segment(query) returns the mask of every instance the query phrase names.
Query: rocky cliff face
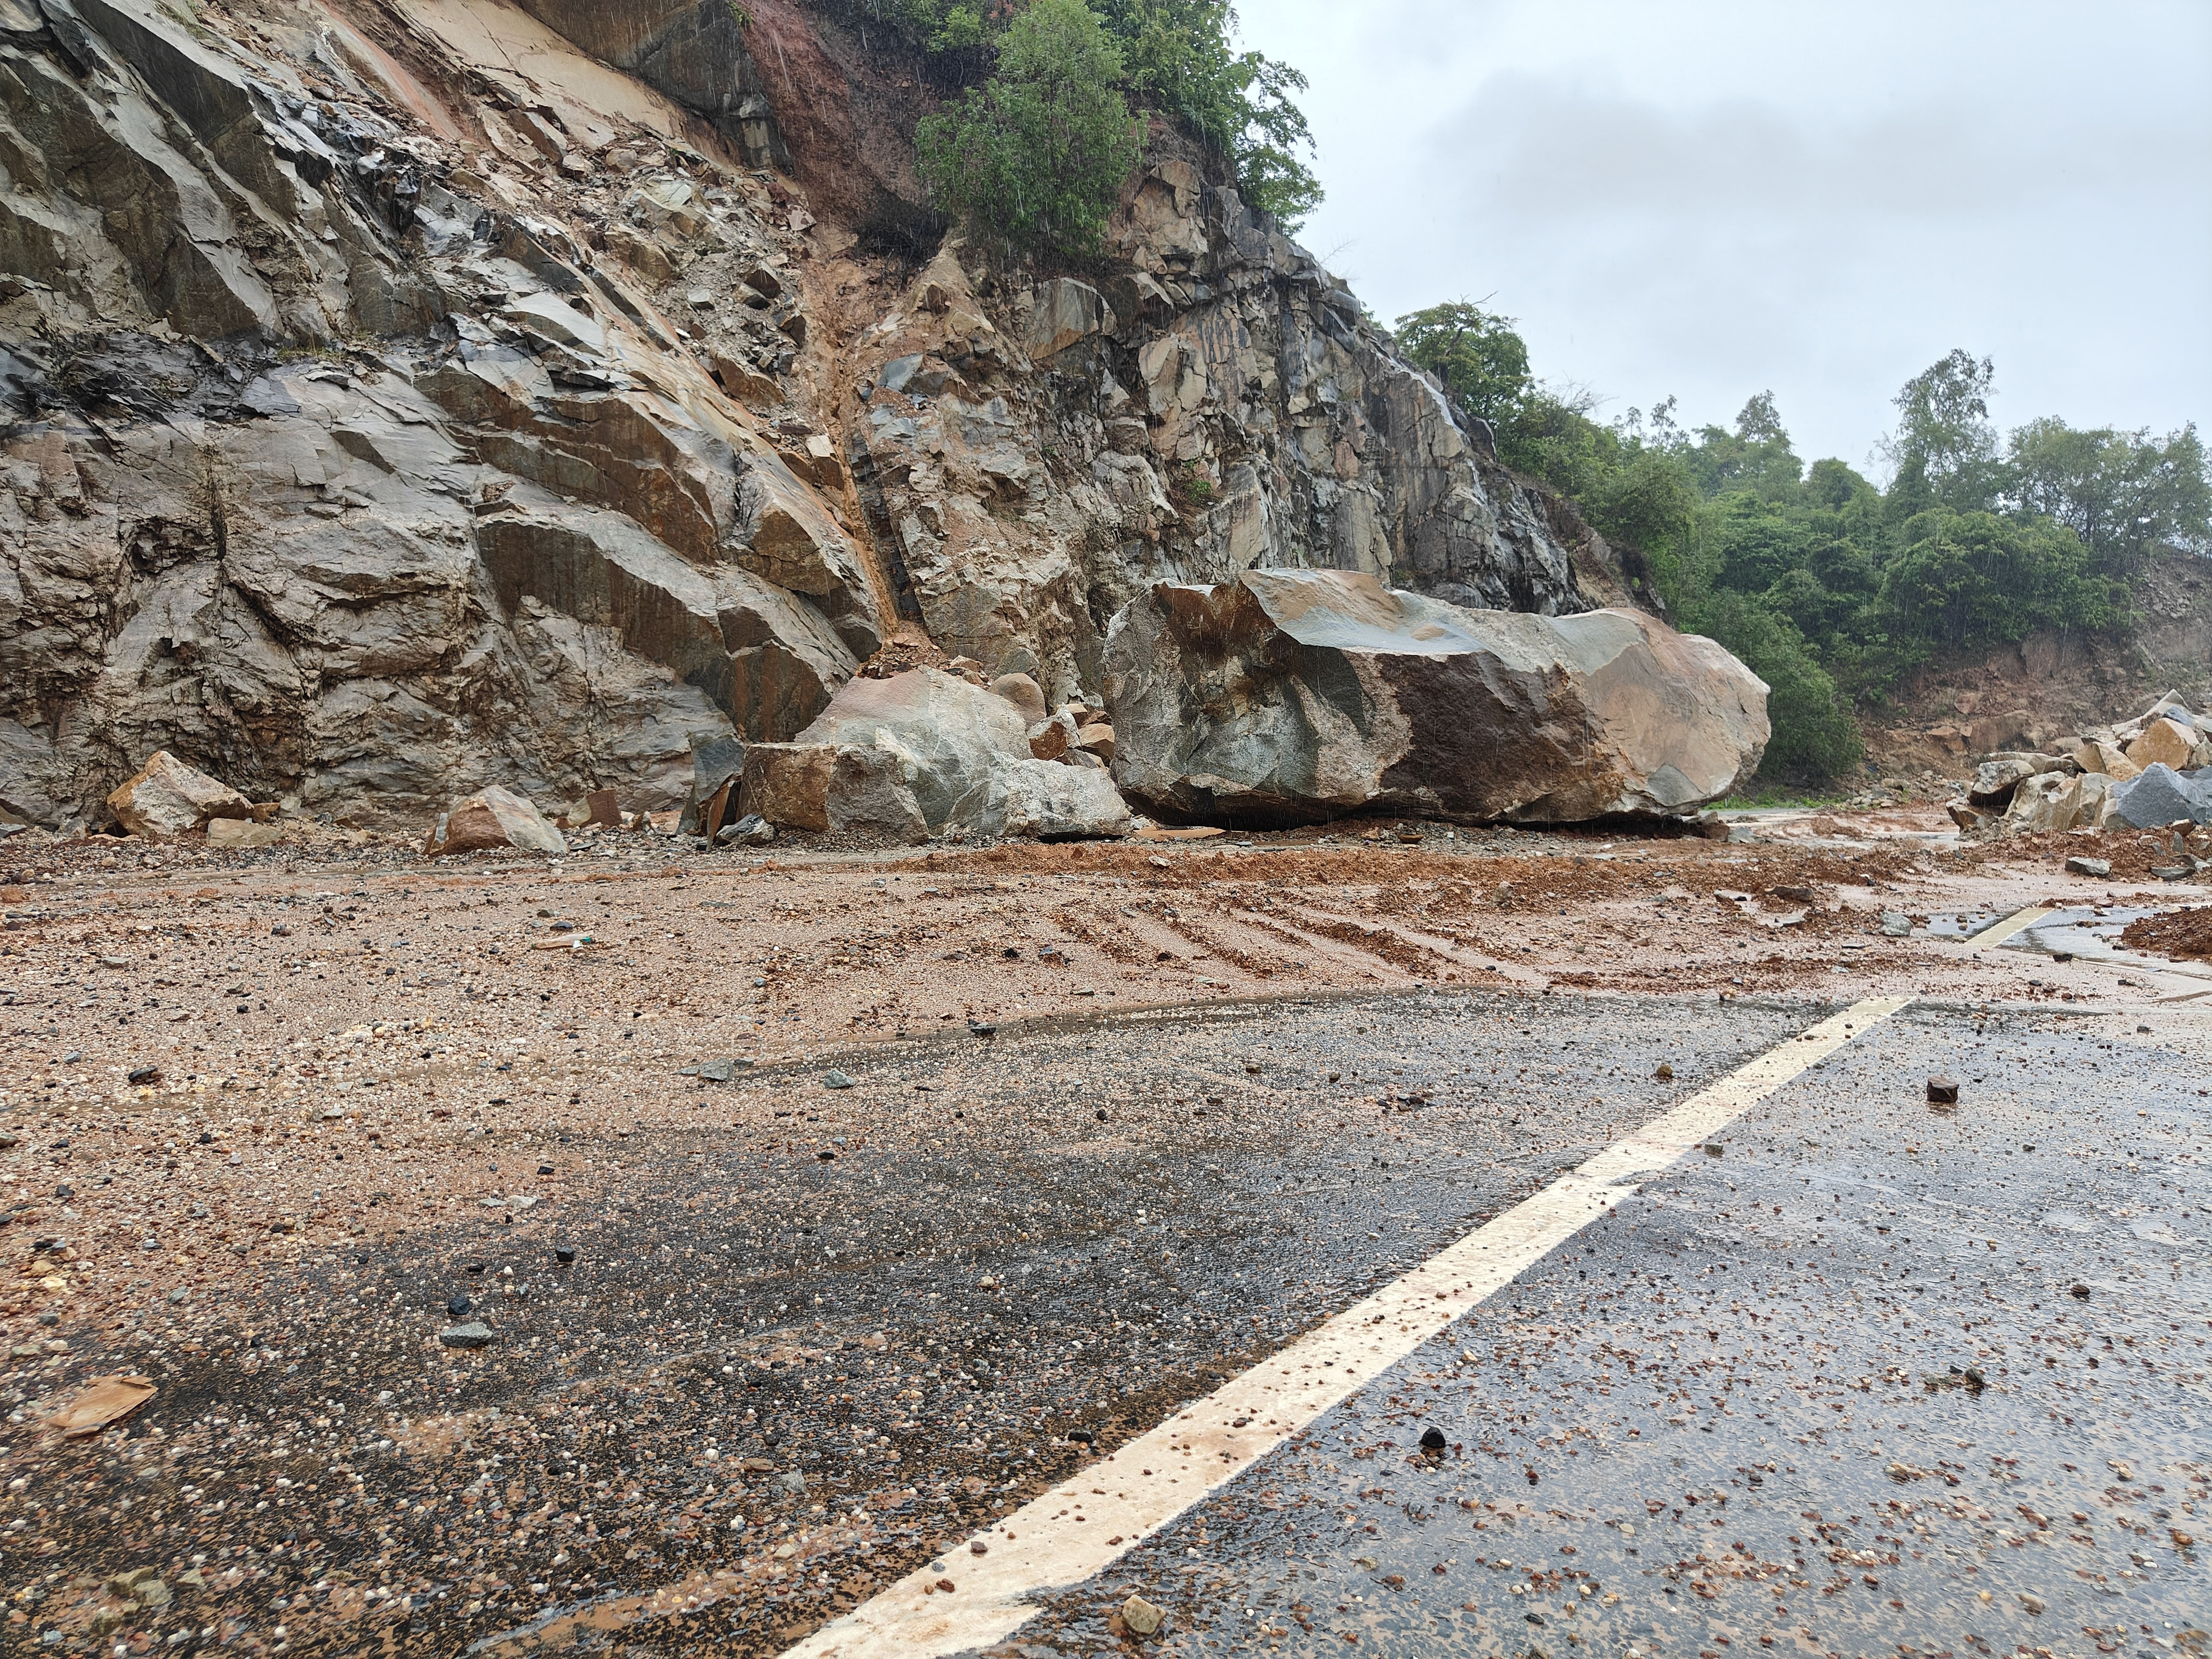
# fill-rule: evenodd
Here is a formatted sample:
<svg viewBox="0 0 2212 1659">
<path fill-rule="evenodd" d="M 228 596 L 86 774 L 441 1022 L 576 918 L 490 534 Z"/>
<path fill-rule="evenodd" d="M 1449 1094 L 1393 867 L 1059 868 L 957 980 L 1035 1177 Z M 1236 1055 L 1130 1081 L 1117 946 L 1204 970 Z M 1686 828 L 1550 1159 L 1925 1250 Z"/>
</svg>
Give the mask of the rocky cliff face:
<svg viewBox="0 0 2212 1659">
<path fill-rule="evenodd" d="M 727 5 L 483 0 L 0 0 L 0 811 L 47 824 L 82 817 L 156 748 L 193 761 L 250 794 L 367 820 L 426 822 L 449 797 L 491 782 L 554 801 L 609 786 L 643 809 L 682 797 L 697 741 L 790 738 L 886 640 L 1035 674 L 1054 700 L 1095 692 L 1109 619 L 1153 580 L 1221 580 L 1253 564 L 1358 569 L 1462 604 L 1562 613 L 1620 593 L 1595 543 L 1571 556 L 1539 500 L 1497 467 L 1310 257 L 1256 219 L 1163 132 L 1112 231 L 1109 259 L 1081 277 L 994 270 L 936 234 L 902 148 L 921 77 L 866 19 L 769 0 L 741 27 Z"/>
</svg>

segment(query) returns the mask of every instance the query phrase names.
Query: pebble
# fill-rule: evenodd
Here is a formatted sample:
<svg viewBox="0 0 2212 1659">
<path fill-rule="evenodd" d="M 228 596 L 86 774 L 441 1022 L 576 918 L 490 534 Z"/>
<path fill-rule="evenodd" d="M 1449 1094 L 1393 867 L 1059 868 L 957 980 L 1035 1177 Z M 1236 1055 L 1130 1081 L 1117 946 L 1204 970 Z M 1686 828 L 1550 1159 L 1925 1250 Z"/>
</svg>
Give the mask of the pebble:
<svg viewBox="0 0 2212 1659">
<path fill-rule="evenodd" d="M 570 1246 L 557 1246 L 554 1252 L 556 1261 L 561 1265 L 573 1265 L 576 1257 L 576 1249 Z"/>
<path fill-rule="evenodd" d="M 497 1340 L 495 1334 L 479 1321 L 447 1328 L 439 1332 L 438 1340 L 444 1346 L 467 1349 L 477 1349 L 493 1345 Z"/>
<path fill-rule="evenodd" d="M 1122 1624 L 1133 1633 L 1140 1637 L 1148 1637 L 1157 1633 L 1162 1627 L 1165 1616 L 1163 1609 L 1133 1593 L 1120 1609 Z"/>
<path fill-rule="evenodd" d="M 1887 911 L 1881 914 L 1877 929 L 1881 937 L 1894 938 L 1909 937 L 1913 930 L 1910 917 L 1902 912 Z"/>
<path fill-rule="evenodd" d="M 473 1304 L 469 1297 L 464 1295 L 455 1295 L 448 1299 L 447 1306 L 449 1316 L 457 1320 L 465 1318 L 471 1312 Z"/>
<path fill-rule="evenodd" d="M 2069 857 L 2065 860 L 2063 867 L 2067 873 L 2100 879 L 2110 878 L 2112 868 L 2109 860 L 2077 855 Z"/>
<path fill-rule="evenodd" d="M 825 1075 L 823 1080 L 825 1087 L 833 1090 L 845 1090 L 855 1087 L 855 1080 L 843 1071 L 833 1069 Z"/>
</svg>

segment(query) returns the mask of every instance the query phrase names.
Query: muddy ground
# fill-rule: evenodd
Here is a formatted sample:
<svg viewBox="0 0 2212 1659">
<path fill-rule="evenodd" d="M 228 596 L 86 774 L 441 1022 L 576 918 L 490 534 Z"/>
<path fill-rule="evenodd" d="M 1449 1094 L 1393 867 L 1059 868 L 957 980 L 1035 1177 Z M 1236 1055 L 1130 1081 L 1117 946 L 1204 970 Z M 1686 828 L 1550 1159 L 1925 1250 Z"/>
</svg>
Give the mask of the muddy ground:
<svg viewBox="0 0 2212 1659">
<path fill-rule="evenodd" d="M 2101 1022 L 2155 1061 L 2169 1111 L 2201 1113 L 2203 965 L 1967 942 L 2027 904 L 2117 915 L 2205 896 L 2147 876 L 2164 848 L 2133 836 L 1963 848 L 1931 813 L 1749 819 L 1732 842 L 1377 827 L 1198 842 L 712 854 L 652 836 L 605 834 L 560 860 L 420 860 L 404 842 L 334 836 L 246 855 L 21 836 L 0 844 L 0 988 L 9 1398 L 0 1547 L 12 1632 L 42 1652 L 672 1651 L 774 1652 L 1523 1196 L 1646 1118 L 1844 1000 L 1912 994 L 1954 1032 Z M 46 1419 L 112 1373 L 149 1377 L 153 1398 L 104 1434 L 68 1442 Z M 1166 1641 L 1230 1640 L 1224 1589 Z M 1125 1639 L 1061 1609 L 1053 1652 Z M 1498 1410 L 1493 1364 L 1462 1362 L 1453 1382 Z M 2066 876 L 2062 860 L 2085 850 L 2113 861 L 2109 880 Z"/>
</svg>

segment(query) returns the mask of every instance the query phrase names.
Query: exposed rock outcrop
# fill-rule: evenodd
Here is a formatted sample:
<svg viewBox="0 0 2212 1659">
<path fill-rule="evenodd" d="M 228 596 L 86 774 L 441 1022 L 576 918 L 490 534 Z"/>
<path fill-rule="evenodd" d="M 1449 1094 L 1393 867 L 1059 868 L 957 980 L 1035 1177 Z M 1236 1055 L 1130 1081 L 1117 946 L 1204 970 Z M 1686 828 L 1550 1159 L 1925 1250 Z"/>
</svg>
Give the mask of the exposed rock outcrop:
<svg viewBox="0 0 2212 1659">
<path fill-rule="evenodd" d="M 1462 601 L 1564 614 L 1613 589 L 1601 557 L 1569 550 L 1541 500 L 1500 470 L 1335 281 L 1159 132 L 1093 279 L 1010 280 L 943 244 L 902 150 L 915 111 L 905 49 L 792 0 L 426 7 L 205 0 L 189 23 L 154 0 L 15 0 L 0 9 L 0 801 L 12 818 L 78 821 L 157 748 L 287 806 L 415 826 L 488 782 L 562 802 L 609 787 L 640 812 L 684 805 L 701 744 L 795 738 L 902 621 L 990 677 L 1031 675 L 1051 708 L 1097 698 L 1108 620 L 1158 580 L 1220 581 L 1253 566 L 1342 568 Z"/>
<path fill-rule="evenodd" d="M 1765 685 L 1720 647 L 1633 611 L 1607 610 L 1561 617 L 1468 610 L 1387 586 L 1365 574 L 1253 570 L 1218 586 L 1158 584 L 1117 619 L 1108 648 L 1107 697 L 1115 716 L 1115 775 L 1128 795 L 1173 816 L 1257 826 L 1316 821 L 1364 810 L 1409 811 L 1468 821 L 1573 822 L 1613 814 L 1684 815 L 1728 793 L 1755 771 L 1769 734 Z"/>
</svg>

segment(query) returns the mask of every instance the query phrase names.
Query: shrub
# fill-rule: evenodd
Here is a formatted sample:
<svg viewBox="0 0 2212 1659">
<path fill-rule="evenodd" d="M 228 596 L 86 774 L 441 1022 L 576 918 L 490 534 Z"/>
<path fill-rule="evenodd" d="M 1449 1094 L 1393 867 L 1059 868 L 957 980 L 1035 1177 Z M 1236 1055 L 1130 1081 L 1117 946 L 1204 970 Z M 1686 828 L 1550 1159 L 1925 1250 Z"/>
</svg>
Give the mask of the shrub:
<svg viewBox="0 0 2212 1659">
<path fill-rule="evenodd" d="M 923 118 L 917 133 L 922 173 L 937 201 L 1005 246 L 1091 253 L 1140 151 L 1133 117 L 1118 85 L 1124 73 L 1121 53 L 1083 0 L 1037 0 L 1008 27 L 999 46 L 997 70 L 983 87 L 970 89 L 946 112 Z"/>
</svg>

